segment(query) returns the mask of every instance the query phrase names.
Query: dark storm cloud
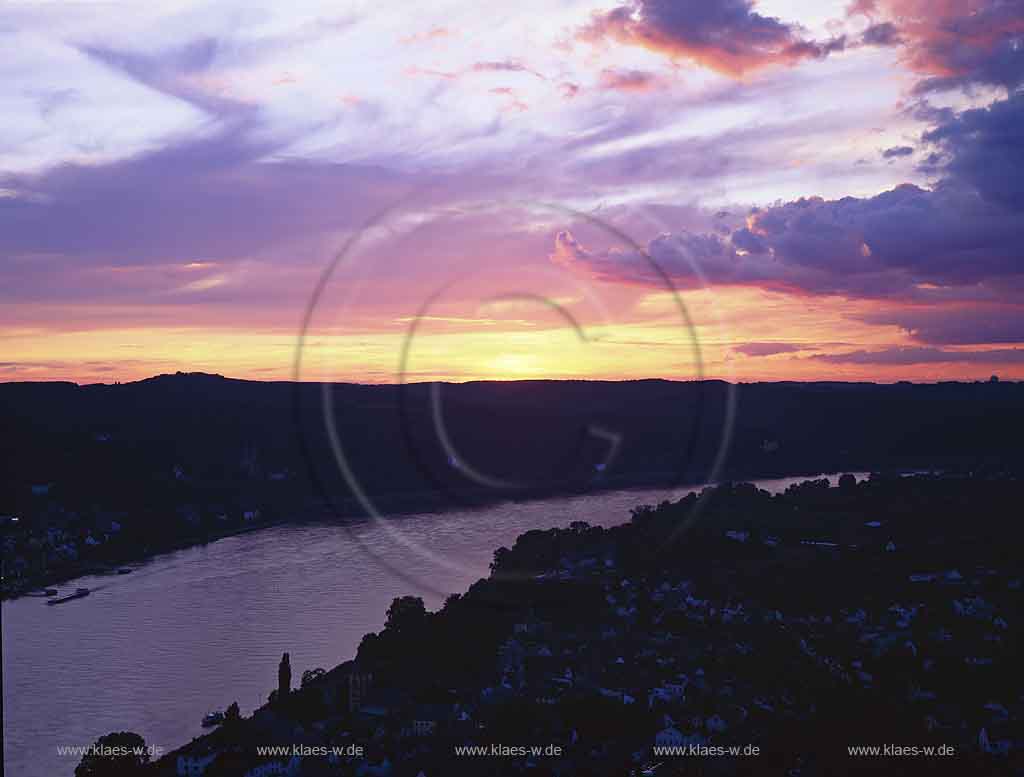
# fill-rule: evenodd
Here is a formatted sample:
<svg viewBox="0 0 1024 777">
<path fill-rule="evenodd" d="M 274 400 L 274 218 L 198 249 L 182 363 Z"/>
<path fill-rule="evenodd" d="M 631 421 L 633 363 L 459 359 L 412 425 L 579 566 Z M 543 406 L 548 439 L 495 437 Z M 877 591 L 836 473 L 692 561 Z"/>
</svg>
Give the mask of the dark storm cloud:
<svg viewBox="0 0 1024 777">
<path fill-rule="evenodd" d="M 1018 93 L 1005 100 L 994 102 L 990 107 L 965 111 L 925 133 L 923 139 L 940 147 L 951 158 L 946 170 L 949 175 L 974 187 L 987 199 L 1016 210 L 1024 209 L 1024 93 Z"/>
</svg>

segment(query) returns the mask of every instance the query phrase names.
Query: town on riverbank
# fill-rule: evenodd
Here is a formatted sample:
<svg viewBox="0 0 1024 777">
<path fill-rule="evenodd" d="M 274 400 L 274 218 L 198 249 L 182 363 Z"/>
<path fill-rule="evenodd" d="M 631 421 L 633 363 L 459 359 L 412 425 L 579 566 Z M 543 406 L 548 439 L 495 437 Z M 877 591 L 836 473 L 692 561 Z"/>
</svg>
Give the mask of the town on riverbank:
<svg viewBox="0 0 1024 777">
<path fill-rule="evenodd" d="M 528 532 L 495 553 L 491 574 L 431 613 L 416 596 L 393 601 L 383 631 L 365 636 L 354 659 L 332 669 L 292 666 L 288 655 L 268 671 L 268 702 L 247 715 L 235 709 L 216 730 L 151 763 L 139 759 L 138 774 L 216 775 L 494 775 L 863 774 L 901 774 L 1016 774 L 1022 768 L 1024 687 L 1015 670 L 1021 646 L 1022 527 L 1015 518 L 1022 485 L 1018 478 L 920 476 L 806 481 L 775 497 L 748 484 L 720 486 L 672 503 L 636 508 L 627 523 L 607 530 L 579 521 L 564 529 Z M 302 635 L 296 635 L 294 656 L 301 653 Z"/>
</svg>

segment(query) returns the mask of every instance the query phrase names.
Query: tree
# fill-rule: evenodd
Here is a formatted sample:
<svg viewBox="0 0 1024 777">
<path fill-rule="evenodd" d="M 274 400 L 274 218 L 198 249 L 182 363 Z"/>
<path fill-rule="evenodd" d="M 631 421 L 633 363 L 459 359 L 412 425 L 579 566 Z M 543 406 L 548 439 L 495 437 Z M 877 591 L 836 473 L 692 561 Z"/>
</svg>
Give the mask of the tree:
<svg viewBox="0 0 1024 777">
<path fill-rule="evenodd" d="M 239 705 L 237 701 L 236 701 L 229 705 L 225 711 L 225 721 L 236 721 L 241 718 Z"/>
<path fill-rule="evenodd" d="M 301 686 L 304 687 L 311 682 L 324 675 L 326 671 L 322 668 L 318 667 L 316 668 L 304 671 L 301 678 Z"/>
<path fill-rule="evenodd" d="M 74 773 L 75 777 L 131 777 L 142 774 L 145 767 L 149 764 L 150 754 L 143 737 L 133 732 L 123 731 L 108 734 L 97 739 L 89 751 L 85 753 Z"/>
<path fill-rule="evenodd" d="M 495 550 L 493 556 L 493 560 L 490 565 L 491 573 L 501 571 L 507 566 L 512 553 L 507 547 L 502 546 Z"/>
<path fill-rule="evenodd" d="M 449 612 L 456 607 L 462 598 L 461 594 L 453 593 L 446 598 L 443 607 L 443 611 Z"/>
<path fill-rule="evenodd" d="M 402 596 L 394 599 L 387 611 L 387 617 L 385 627 L 386 631 L 397 633 L 414 628 L 424 622 L 426 617 L 426 609 L 422 598 L 411 596 Z"/>
</svg>

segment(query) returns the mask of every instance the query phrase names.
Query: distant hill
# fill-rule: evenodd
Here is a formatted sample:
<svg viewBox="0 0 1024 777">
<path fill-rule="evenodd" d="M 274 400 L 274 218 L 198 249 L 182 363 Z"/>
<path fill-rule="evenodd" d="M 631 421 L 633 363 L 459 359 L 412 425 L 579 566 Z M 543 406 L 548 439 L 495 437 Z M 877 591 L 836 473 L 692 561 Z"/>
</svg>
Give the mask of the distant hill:
<svg viewBox="0 0 1024 777">
<path fill-rule="evenodd" d="M 225 498 L 242 499 L 275 481 L 289 500 L 324 499 L 345 512 L 357 510 L 336 462 L 325 417 L 324 396 L 333 404 L 335 434 L 356 479 L 386 507 L 458 505 L 482 500 L 620 485 L 705 481 L 725 438 L 729 443 L 720 477 L 733 479 L 838 471 L 926 468 L 997 470 L 1019 467 L 1024 436 L 1024 383 L 871 384 L 867 383 L 770 383 L 730 385 L 719 381 L 532 381 L 386 386 L 241 381 L 202 373 L 177 373 L 126 384 L 0 383 L 0 409 L 4 432 L 0 440 L 5 466 L 0 512 L 17 509 L 34 484 L 56 483 L 68 503 L 89 503 L 122 510 L 154 501 L 173 480 L 225 493 Z M 731 434 L 725 435 L 730 395 L 736 402 Z"/>
</svg>

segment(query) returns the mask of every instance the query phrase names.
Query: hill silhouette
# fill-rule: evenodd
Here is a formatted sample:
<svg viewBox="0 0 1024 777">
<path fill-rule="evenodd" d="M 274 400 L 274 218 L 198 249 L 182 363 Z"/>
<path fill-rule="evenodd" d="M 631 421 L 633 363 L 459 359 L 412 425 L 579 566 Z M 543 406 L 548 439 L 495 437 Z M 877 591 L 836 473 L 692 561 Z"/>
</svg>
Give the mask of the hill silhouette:
<svg viewBox="0 0 1024 777">
<path fill-rule="evenodd" d="M 360 486 L 386 509 L 456 506 L 492 499 L 614 486 L 702 482 L 708 478 L 724 441 L 728 444 L 719 480 L 842 471 L 929 468 L 980 471 L 1014 468 L 1020 464 L 1024 417 L 1024 385 L 1017 383 L 761 383 L 732 385 L 719 381 L 526 381 L 449 384 L 373 385 L 244 381 L 200 373 L 177 373 L 124 384 L 0 383 L 5 469 L 2 510 L 14 511 L 29 497 L 32 484 L 55 483 L 66 502 L 124 509 L 157 503 L 184 482 L 232 501 L 277 499 L 298 509 L 311 498 L 344 513 L 360 511 L 339 471 L 329 426 Z M 730 395 L 736 402 L 731 435 L 726 433 Z M 325 396 L 334 412 L 326 421 Z"/>
</svg>

